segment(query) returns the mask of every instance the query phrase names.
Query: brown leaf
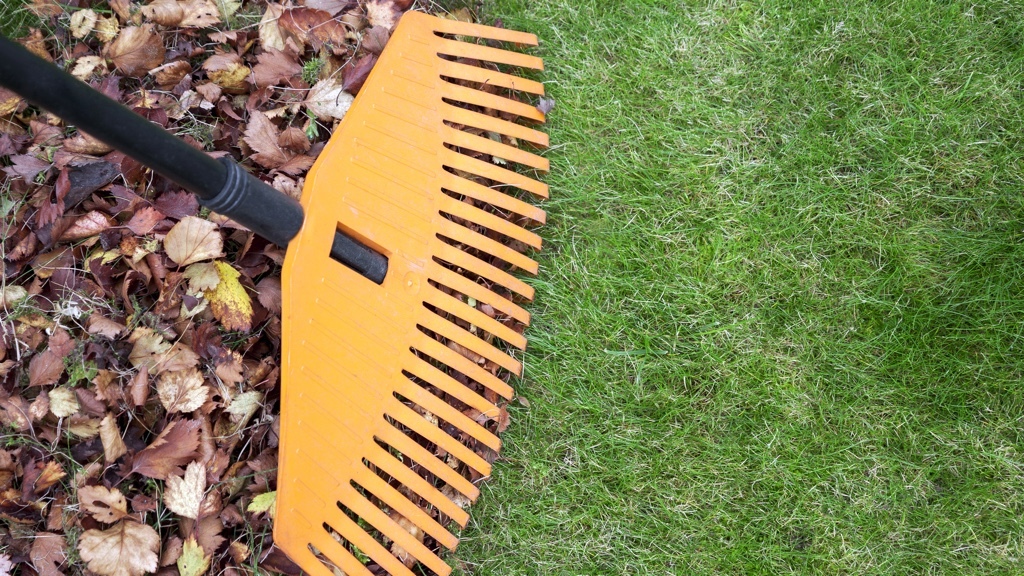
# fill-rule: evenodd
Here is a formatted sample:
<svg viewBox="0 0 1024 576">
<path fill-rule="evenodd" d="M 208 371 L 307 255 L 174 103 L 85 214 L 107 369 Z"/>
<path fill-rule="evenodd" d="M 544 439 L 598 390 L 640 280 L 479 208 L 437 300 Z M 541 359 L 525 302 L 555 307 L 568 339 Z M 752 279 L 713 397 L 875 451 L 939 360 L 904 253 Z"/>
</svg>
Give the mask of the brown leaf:
<svg viewBox="0 0 1024 576">
<path fill-rule="evenodd" d="M 329 13 L 324 11 L 301 7 L 285 10 L 278 21 L 278 25 L 282 33 L 289 35 L 297 40 L 297 43 L 310 46 L 316 51 L 326 44 L 337 50 L 341 49 L 345 46 L 347 29 L 341 21 L 335 18 Z"/>
<path fill-rule="evenodd" d="M 104 523 L 114 523 L 128 515 L 126 498 L 118 489 L 114 488 L 109 489 L 102 486 L 83 486 L 78 491 L 78 498 L 82 509 L 93 516 L 97 520 Z"/>
<path fill-rule="evenodd" d="M 126 329 L 125 325 L 105 317 L 95 312 L 89 316 L 86 324 L 88 333 L 100 335 L 112 340 L 116 338 Z"/>
<path fill-rule="evenodd" d="M 280 277 L 268 276 L 259 282 L 256 286 L 259 302 L 270 311 L 277 314 L 281 313 L 282 308 L 281 299 L 282 298 Z"/>
<path fill-rule="evenodd" d="M 352 64 L 342 69 L 342 89 L 346 92 L 353 95 L 357 94 L 365 82 L 376 63 L 378 57 L 373 54 L 366 54 L 357 60 Z"/>
<path fill-rule="evenodd" d="M 155 208 L 164 214 L 168 217 L 181 220 L 187 216 L 193 216 L 197 213 L 199 206 L 195 196 L 192 194 L 182 191 L 175 192 L 167 192 L 161 195 L 154 203 Z"/>
<path fill-rule="evenodd" d="M 145 235 L 152 231 L 155 226 L 166 217 L 163 213 L 154 208 L 146 206 L 136 211 L 126 225 L 134 234 L 141 236 Z"/>
<path fill-rule="evenodd" d="M 63 358 L 59 355 L 54 353 L 49 349 L 31 359 L 29 370 L 29 386 L 41 386 L 56 383 L 64 371 Z"/>
<path fill-rule="evenodd" d="M 43 465 L 41 470 L 33 485 L 33 493 L 39 496 L 67 475 L 66 473 L 58 462 L 54 460 L 50 460 Z"/>
<path fill-rule="evenodd" d="M 151 478 L 164 480 L 170 475 L 177 475 L 182 474 L 181 467 L 195 458 L 199 445 L 199 421 L 172 421 L 151 444 L 136 455 L 132 467 L 132 471 Z"/>
<path fill-rule="evenodd" d="M 196 262 L 222 256 L 223 240 L 216 224 L 207 220 L 191 216 L 187 216 L 177 223 L 168 233 L 164 241 L 164 247 L 169 258 L 177 264 L 182 266 Z"/>
<path fill-rule="evenodd" d="M 352 105 L 354 98 L 350 93 L 346 92 L 335 78 L 318 81 L 309 92 L 305 104 L 307 108 L 321 120 L 329 121 L 342 119 Z"/>
<path fill-rule="evenodd" d="M 257 153 L 252 155 L 252 159 L 266 168 L 277 168 L 287 173 L 294 174 L 308 169 L 314 161 L 313 157 L 297 155 L 286 151 L 278 144 L 279 135 L 277 129 L 271 121 L 263 112 L 253 111 L 245 131 L 244 141 Z"/>
<path fill-rule="evenodd" d="M 175 27 L 180 25 L 184 17 L 185 13 L 184 7 L 176 0 L 156 0 L 141 8 L 141 12 L 145 18 L 158 24 L 169 27 Z"/>
<path fill-rule="evenodd" d="M 32 155 L 10 155 L 11 166 L 4 168 L 4 170 L 10 177 L 20 177 L 30 182 L 35 178 L 38 173 L 49 168 L 51 164 L 43 161 Z"/>
<path fill-rule="evenodd" d="M 116 223 L 113 219 L 99 211 L 93 210 L 78 218 L 60 237 L 60 241 L 79 240 L 98 235 L 115 225 Z"/>
<path fill-rule="evenodd" d="M 134 406 L 139 407 L 145 405 L 149 394 L 148 371 L 147 367 L 143 366 L 138 373 L 134 376 L 129 384 L 130 395 Z"/>
<path fill-rule="evenodd" d="M 88 562 L 88 568 L 94 572 L 103 576 L 141 576 L 148 572 L 156 572 L 158 565 L 159 535 L 152 527 L 138 522 L 126 519 L 103 531 L 94 529 L 86 530 L 80 537 L 78 549 L 82 559 Z"/>
<path fill-rule="evenodd" d="M 104 451 L 104 459 L 107 464 L 113 463 L 127 452 L 127 447 L 123 441 L 115 419 L 113 415 L 107 414 L 100 423 L 99 433 Z"/>
<path fill-rule="evenodd" d="M 25 7 L 30 11 L 37 16 L 47 18 L 45 17 L 59 16 L 63 13 L 63 9 L 60 3 L 55 0 L 32 0 L 31 3 L 25 1 Z"/>
<path fill-rule="evenodd" d="M 272 3 L 268 3 L 267 8 L 258 26 L 260 43 L 264 49 L 269 49 L 284 50 L 285 46 L 285 42 L 279 24 L 279 20 L 284 10 L 280 5 Z"/>
<path fill-rule="evenodd" d="M 67 544 L 64 537 L 60 535 L 46 532 L 40 532 L 35 535 L 30 554 L 33 566 L 40 576 L 63 576 L 64 572 L 60 568 L 66 558 L 65 552 Z"/>
<path fill-rule="evenodd" d="M 124 28 L 113 42 L 106 46 L 103 52 L 105 56 L 113 61 L 116 68 L 122 73 L 129 76 L 141 76 L 151 69 L 155 68 L 163 63 L 165 56 L 165 51 L 161 35 L 153 31 L 152 25 L 146 25 L 139 27 L 132 27 Z"/>
<path fill-rule="evenodd" d="M 173 88 L 187 75 L 192 71 L 191 66 L 188 61 L 182 60 L 176 60 L 162 65 L 149 71 L 149 74 L 153 75 L 158 85 L 163 89 L 168 90 Z"/>
<path fill-rule="evenodd" d="M 112 151 L 112 147 L 82 131 L 78 131 L 78 133 L 73 137 L 64 140 L 64 150 L 78 154 L 97 155 L 102 155 Z"/>
<path fill-rule="evenodd" d="M 257 87 L 273 86 L 301 75 L 302 69 L 297 60 L 297 55 L 291 51 L 284 51 L 268 48 L 257 57 L 258 63 L 253 69 L 254 80 Z"/>
</svg>

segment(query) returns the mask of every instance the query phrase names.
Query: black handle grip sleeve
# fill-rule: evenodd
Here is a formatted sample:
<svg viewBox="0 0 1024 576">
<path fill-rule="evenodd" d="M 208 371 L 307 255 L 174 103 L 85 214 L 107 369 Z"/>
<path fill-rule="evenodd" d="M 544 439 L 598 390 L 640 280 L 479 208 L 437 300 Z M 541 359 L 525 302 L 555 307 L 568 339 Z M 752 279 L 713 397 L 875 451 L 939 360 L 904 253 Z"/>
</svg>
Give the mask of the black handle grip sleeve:
<svg viewBox="0 0 1024 576">
<path fill-rule="evenodd" d="M 247 173 L 235 163 L 228 161 L 217 161 L 104 95 L 5 37 L 0 36 L 0 84 L 112 147 L 126 154 L 197 195 L 202 203 L 217 212 L 228 216 L 277 244 L 284 246 L 297 234 L 302 225 L 303 215 L 300 204 Z"/>
</svg>

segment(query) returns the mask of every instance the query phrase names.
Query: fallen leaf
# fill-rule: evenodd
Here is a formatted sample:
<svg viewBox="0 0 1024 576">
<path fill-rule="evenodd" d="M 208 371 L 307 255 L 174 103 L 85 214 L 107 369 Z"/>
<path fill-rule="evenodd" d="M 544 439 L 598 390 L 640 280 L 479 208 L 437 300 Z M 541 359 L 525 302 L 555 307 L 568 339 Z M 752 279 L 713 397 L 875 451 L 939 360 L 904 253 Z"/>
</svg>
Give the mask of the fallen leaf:
<svg viewBox="0 0 1024 576">
<path fill-rule="evenodd" d="M 177 264 L 183 266 L 196 262 L 222 256 L 223 242 L 218 226 L 214 223 L 194 216 L 187 216 L 170 229 L 164 241 L 164 247 L 169 258 Z"/>
<path fill-rule="evenodd" d="M 151 69 L 155 68 L 163 63 L 165 56 L 165 49 L 163 45 L 162 36 L 154 31 L 152 25 L 145 25 L 140 27 L 129 27 L 122 30 L 115 40 L 104 48 L 103 54 L 113 62 L 118 71 L 128 76 L 141 76 Z"/>
<path fill-rule="evenodd" d="M 48 393 L 50 407 L 50 411 L 59 418 L 64 418 L 73 415 L 79 411 L 80 405 L 75 394 L 71 389 L 64 387 L 60 387 L 52 390 Z"/>
<path fill-rule="evenodd" d="M 12 165 L 3 169 L 10 177 L 20 177 L 29 182 L 33 180 L 38 173 L 49 168 L 51 163 L 43 161 L 32 155 L 16 155 L 8 157 Z"/>
<path fill-rule="evenodd" d="M 246 81 L 252 72 L 243 62 L 240 56 L 233 52 L 216 54 L 205 61 L 203 67 L 209 79 L 218 85 L 227 92 L 234 93 L 243 93 L 247 91 Z"/>
<path fill-rule="evenodd" d="M 285 50 L 285 42 L 278 23 L 281 16 L 284 10 L 280 5 L 268 2 L 266 10 L 258 26 L 260 43 L 265 50 L 268 49 Z"/>
<path fill-rule="evenodd" d="M 136 455 L 132 467 L 132 471 L 151 478 L 164 479 L 173 474 L 181 474 L 181 467 L 194 459 L 199 446 L 199 421 L 171 421 L 152 443 Z"/>
<path fill-rule="evenodd" d="M 97 13 L 90 9 L 76 10 L 72 15 L 70 21 L 69 29 L 74 37 L 78 39 L 83 39 L 92 31 L 95 26 L 98 19 Z"/>
<path fill-rule="evenodd" d="M 33 357 L 29 365 L 29 386 L 41 386 L 56 383 L 64 371 L 63 357 L 49 349 Z"/>
<path fill-rule="evenodd" d="M 178 60 L 166 63 L 149 71 L 149 74 L 153 76 L 159 86 L 165 89 L 172 89 L 187 75 L 193 70 L 189 62 L 184 60 Z"/>
<path fill-rule="evenodd" d="M 108 524 L 116 522 L 128 515 L 126 497 L 116 488 L 108 488 L 101 486 L 84 486 L 78 489 L 78 497 L 81 508 L 99 521 Z"/>
<path fill-rule="evenodd" d="M 105 154 L 112 151 L 112 147 L 82 131 L 78 131 L 78 133 L 73 137 L 65 139 L 64 144 L 64 150 L 78 154 L 97 155 Z"/>
<path fill-rule="evenodd" d="M 205 495 L 206 487 L 206 470 L 204 465 L 198 462 L 190 462 L 187 467 L 183 477 L 169 476 L 166 481 L 164 496 L 164 502 L 171 511 L 181 516 L 194 519 L 198 518 L 201 504 Z"/>
<path fill-rule="evenodd" d="M 88 529 L 79 537 L 78 550 L 83 560 L 87 561 L 90 570 L 103 576 L 141 576 L 148 572 L 156 572 L 158 565 L 157 561 L 160 539 L 156 531 L 148 525 L 125 519 L 106 530 Z"/>
<path fill-rule="evenodd" d="M 180 23 L 181 27 L 211 27 L 221 22 L 220 15 L 216 5 L 211 0 L 185 0 L 181 3 L 184 9 L 184 16 Z"/>
<path fill-rule="evenodd" d="M 373 68 L 378 58 L 376 54 L 366 54 L 351 64 L 342 69 L 342 89 L 351 94 L 357 94 L 365 82 Z"/>
<path fill-rule="evenodd" d="M 202 374 L 197 370 L 193 369 L 170 372 L 164 372 L 160 377 L 157 384 L 157 392 L 162 404 L 169 413 L 181 412 L 186 413 L 194 411 L 204 404 L 209 395 L 209 389 L 205 384 Z"/>
<path fill-rule="evenodd" d="M 281 313 L 282 309 L 282 301 L 281 282 L 280 277 L 271 276 L 267 276 L 257 283 L 256 288 L 259 302 L 266 308 L 273 313 Z"/>
<path fill-rule="evenodd" d="M 115 225 L 116 223 L 113 219 L 99 211 L 93 210 L 78 218 L 60 237 L 60 241 L 79 240 L 98 235 Z"/>
<path fill-rule="evenodd" d="M 196 295 L 201 294 L 203 291 L 215 289 L 220 282 L 220 277 L 217 266 L 212 262 L 199 262 L 189 266 L 183 275 L 183 278 L 189 281 L 189 292 Z"/>
<path fill-rule="evenodd" d="M 10 576 L 13 569 L 13 564 L 9 555 L 7 554 L 0 554 L 0 576 Z"/>
<path fill-rule="evenodd" d="M 99 427 L 99 433 L 104 452 L 104 461 L 108 464 L 113 463 L 127 452 L 127 448 L 122 438 L 115 419 L 113 415 L 107 414 L 101 421 Z"/>
<path fill-rule="evenodd" d="M 245 425 L 260 407 L 262 400 L 262 396 L 259 392 L 253 391 L 248 391 L 237 395 L 233 398 L 226 411 L 230 416 L 237 429 Z"/>
<path fill-rule="evenodd" d="M 199 576 L 206 573 L 210 566 L 212 555 L 205 553 L 194 537 L 190 537 L 183 543 L 181 555 L 178 558 L 176 563 L 180 576 Z"/>
<path fill-rule="evenodd" d="M 34 483 L 33 488 L 33 492 L 38 495 L 43 493 L 67 475 L 66 473 L 58 462 L 54 460 L 51 460 L 46 462 Z"/>
<path fill-rule="evenodd" d="M 396 511 L 391 511 L 390 516 L 399 526 L 407 531 L 417 540 L 422 543 L 424 539 L 425 534 L 420 527 Z M 391 543 L 390 550 L 394 556 L 408 568 L 412 568 L 417 562 L 416 557 L 401 546 L 396 542 Z"/>
<path fill-rule="evenodd" d="M 393 30 L 401 14 L 401 12 L 395 4 L 394 0 L 368 0 L 364 6 L 366 13 L 366 18 L 371 26 L 381 26 L 389 30 Z"/>
<path fill-rule="evenodd" d="M 262 494 L 256 495 L 246 508 L 247 512 L 258 513 L 267 513 L 271 518 L 275 518 L 276 500 L 276 490 Z"/>
<path fill-rule="evenodd" d="M 109 339 L 115 339 L 126 329 L 125 325 L 105 317 L 94 311 L 89 317 L 86 323 L 87 332 L 91 334 L 95 334 L 103 336 Z"/>
<path fill-rule="evenodd" d="M 24 7 L 37 16 L 44 17 L 60 16 L 63 12 L 63 7 L 55 0 L 33 0 L 30 2 L 24 2 Z"/>
<path fill-rule="evenodd" d="M 67 544 L 62 535 L 45 532 L 35 534 L 30 553 L 33 567 L 40 576 L 63 576 L 64 572 L 60 568 L 66 558 L 65 552 Z"/>
<path fill-rule="evenodd" d="M 138 209 L 126 225 L 133 233 L 140 236 L 145 235 L 152 231 L 155 226 L 166 217 L 166 216 L 156 209 L 148 206 Z"/>
<path fill-rule="evenodd" d="M 310 46 L 317 52 L 325 45 L 331 46 L 332 51 L 344 49 L 346 42 L 347 28 L 340 20 L 335 18 L 329 12 L 302 7 L 285 10 L 281 15 L 278 23 L 282 33 L 294 37 L 297 43 Z"/>
<path fill-rule="evenodd" d="M 246 290 L 239 281 L 240 273 L 224 261 L 216 261 L 215 264 L 220 277 L 220 281 L 214 290 L 209 290 L 204 293 L 210 304 L 213 314 L 227 330 L 250 331 L 253 313 L 251 300 Z"/>
<path fill-rule="evenodd" d="M 257 153 L 252 155 L 252 159 L 264 167 L 278 169 L 284 172 L 295 174 L 306 170 L 313 165 L 314 160 L 311 156 L 300 155 L 285 150 L 278 144 L 279 136 L 277 129 L 271 121 L 263 112 L 253 111 L 250 116 L 245 132 L 245 142 Z"/>
<path fill-rule="evenodd" d="M 344 90 L 342 86 L 333 78 L 318 81 L 309 92 L 305 103 L 306 107 L 321 120 L 328 121 L 342 119 L 350 108 L 354 100 L 354 96 Z"/>
<path fill-rule="evenodd" d="M 175 27 L 180 25 L 184 17 L 185 11 L 184 7 L 176 0 L 156 0 L 146 5 L 141 7 L 141 13 L 147 19 L 163 26 L 171 27 Z"/>
<path fill-rule="evenodd" d="M 109 42 L 116 37 L 120 29 L 116 16 L 104 17 L 100 16 L 97 20 L 94 30 L 98 39 L 104 43 Z"/>
<path fill-rule="evenodd" d="M 257 56 L 258 63 L 253 69 L 253 77 L 257 87 L 273 86 L 301 75 L 302 69 L 297 60 L 297 55 L 290 51 L 283 51 L 270 47 Z"/>
</svg>

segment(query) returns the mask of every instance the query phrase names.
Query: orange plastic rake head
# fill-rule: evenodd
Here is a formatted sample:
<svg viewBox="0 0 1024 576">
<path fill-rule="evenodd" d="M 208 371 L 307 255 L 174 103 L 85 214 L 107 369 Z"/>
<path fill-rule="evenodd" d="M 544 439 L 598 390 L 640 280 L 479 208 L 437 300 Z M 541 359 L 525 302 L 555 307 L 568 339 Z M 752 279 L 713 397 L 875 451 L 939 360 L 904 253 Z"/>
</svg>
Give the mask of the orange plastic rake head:
<svg viewBox="0 0 1024 576">
<path fill-rule="evenodd" d="M 540 58 L 473 43 L 468 37 L 535 45 L 535 35 L 453 21 L 410 11 L 402 19 L 361 92 L 310 173 L 301 199 L 307 215 L 302 231 L 289 247 L 283 273 L 284 309 L 281 441 L 275 540 L 308 574 L 332 574 L 331 563 L 349 575 L 370 573 L 362 561 L 367 559 L 391 574 L 412 574 L 403 560 L 413 559 L 442 576 L 452 571 L 424 542 L 455 548 L 458 539 L 441 524 L 451 520 L 463 527 L 469 518 L 462 506 L 480 493 L 470 479 L 490 474 L 487 450 L 498 451 L 501 441 L 480 423 L 497 414 L 497 397 L 510 398 L 514 391 L 498 375 L 500 368 L 519 375 L 523 365 L 504 349 L 525 347 L 526 340 L 513 326 L 528 324 L 529 316 L 514 300 L 532 298 L 534 289 L 508 272 L 519 269 L 536 274 L 538 265 L 519 250 L 541 245 L 538 235 L 498 214 L 517 215 L 516 223 L 543 222 L 544 212 L 499 188 L 547 197 L 547 186 L 510 168 L 512 163 L 546 172 L 548 160 L 512 145 L 521 139 L 543 148 L 547 135 L 510 120 L 544 121 L 544 115 L 533 105 L 502 95 L 510 90 L 543 95 L 541 84 L 501 72 L 486 63 L 542 69 Z M 377 253 L 374 263 L 341 262 L 345 244 L 358 243 Z"/>
</svg>

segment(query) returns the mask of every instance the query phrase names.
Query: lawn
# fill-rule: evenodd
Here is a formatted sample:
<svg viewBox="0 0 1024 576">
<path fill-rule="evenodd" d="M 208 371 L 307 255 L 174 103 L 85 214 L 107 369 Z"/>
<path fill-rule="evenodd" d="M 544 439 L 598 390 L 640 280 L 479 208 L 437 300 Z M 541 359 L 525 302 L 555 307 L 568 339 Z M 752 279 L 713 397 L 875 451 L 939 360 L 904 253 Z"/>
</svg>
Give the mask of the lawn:
<svg viewBox="0 0 1024 576">
<path fill-rule="evenodd" d="M 1024 551 L 1024 385 L 1024 198 L 1024 13 L 1017 1 L 704 1 L 488 0 L 483 20 L 539 34 L 548 90 L 558 103 L 549 120 L 552 189 L 526 365 L 503 454 L 452 559 L 462 574 L 1020 574 Z"/>
</svg>

